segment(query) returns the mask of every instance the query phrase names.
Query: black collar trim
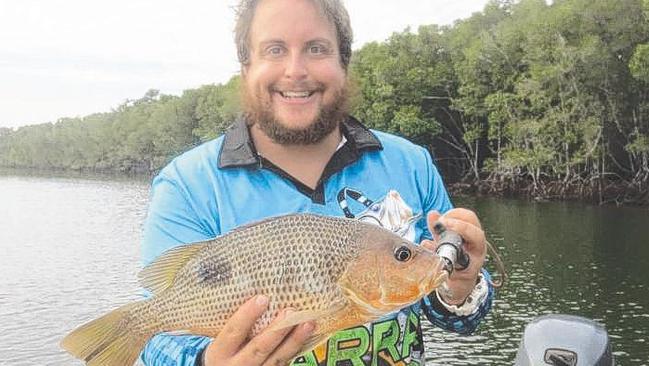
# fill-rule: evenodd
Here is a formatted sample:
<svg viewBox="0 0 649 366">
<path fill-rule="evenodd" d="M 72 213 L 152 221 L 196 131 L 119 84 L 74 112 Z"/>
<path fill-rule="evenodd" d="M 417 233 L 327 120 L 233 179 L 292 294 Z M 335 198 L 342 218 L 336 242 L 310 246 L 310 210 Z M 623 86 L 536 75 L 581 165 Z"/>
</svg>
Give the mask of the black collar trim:
<svg viewBox="0 0 649 366">
<path fill-rule="evenodd" d="M 225 134 L 223 143 L 219 154 L 218 163 L 218 168 L 228 168 L 254 166 L 261 167 L 262 165 L 251 138 L 247 124 L 243 118 L 239 118 Z M 382 150 L 382 146 L 375 134 L 353 117 L 350 116 L 341 123 L 341 131 L 348 141 L 345 146 L 349 145 L 352 150 L 352 155 L 359 156 L 361 151 L 366 150 Z"/>
</svg>

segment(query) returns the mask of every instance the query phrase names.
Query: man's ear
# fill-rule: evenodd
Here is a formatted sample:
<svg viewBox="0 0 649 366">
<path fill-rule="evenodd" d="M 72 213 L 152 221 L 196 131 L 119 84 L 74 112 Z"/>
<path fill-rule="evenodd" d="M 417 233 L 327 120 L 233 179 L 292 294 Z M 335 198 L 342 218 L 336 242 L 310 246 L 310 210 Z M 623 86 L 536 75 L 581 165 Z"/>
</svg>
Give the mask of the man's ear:
<svg viewBox="0 0 649 366">
<path fill-rule="evenodd" d="M 240 73 L 242 78 L 245 79 L 247 75 L 248 69 L 248 65 L 246 64 L 242 64 L 241 67 Z"/>
</svg>

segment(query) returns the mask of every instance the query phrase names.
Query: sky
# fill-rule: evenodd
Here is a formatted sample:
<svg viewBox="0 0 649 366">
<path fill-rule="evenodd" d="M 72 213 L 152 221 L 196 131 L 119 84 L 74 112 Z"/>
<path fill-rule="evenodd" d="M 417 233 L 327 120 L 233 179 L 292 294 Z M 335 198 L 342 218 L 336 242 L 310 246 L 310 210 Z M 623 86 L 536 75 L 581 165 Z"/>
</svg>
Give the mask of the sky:
<svg viewBox="0 0 649 366">
<path fill-rule="evenodd" d="M 224 83 L 239 71 L 233 39 L 235 0 L 0 0 L 0 127 L 11 127 L 55 121 L 63 117 L 79 117 L 98 112 L 107 112 L 129 99 L 137 99 L 150 89 L 157 89 L 166 94 L 180 95 L 182 91 L 213 83 Z M 422 24 L 449 24 L 482 10 L 488 0 L 344 0 L 349 11 L 355 38 L 353 48 L 357 49 L 367 42 L 385 40 L 394 32 L 401 32 L 409 25 L 414 32 Z"/>
</svg>

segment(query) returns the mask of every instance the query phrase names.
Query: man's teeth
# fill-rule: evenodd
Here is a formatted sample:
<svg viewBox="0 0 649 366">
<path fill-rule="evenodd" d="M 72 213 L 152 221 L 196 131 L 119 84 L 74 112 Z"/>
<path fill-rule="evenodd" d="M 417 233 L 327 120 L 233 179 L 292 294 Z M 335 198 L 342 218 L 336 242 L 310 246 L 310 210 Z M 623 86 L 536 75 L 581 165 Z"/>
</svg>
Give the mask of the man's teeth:
<svg viewBox="0 0 649 366">
<path fill-rule="evenodd" d="M 308 98 L 312 93 L 308 91 L 302 91 L 298 92 L 292 91 L 283 91 L 285 92 L 281 92 L 281 95 L 286 98 Z"/>
</svg>

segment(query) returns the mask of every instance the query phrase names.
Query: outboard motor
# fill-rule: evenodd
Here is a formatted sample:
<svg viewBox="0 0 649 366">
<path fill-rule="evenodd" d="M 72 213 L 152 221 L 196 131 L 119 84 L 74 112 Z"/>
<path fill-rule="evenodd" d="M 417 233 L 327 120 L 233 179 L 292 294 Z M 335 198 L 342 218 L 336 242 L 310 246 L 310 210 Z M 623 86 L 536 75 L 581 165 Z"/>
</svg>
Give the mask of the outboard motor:
<svg viewBox="0 0 649 366">
<path fill-rule="evenodd" d="M 603 326 L 589 319 L 576 316 L 564 315 L 545 315 L 537 318 L 527 325 L 515 360 L 515 366 L 614 366 L 615 364 L 607 332 Z"/>
</svg>

